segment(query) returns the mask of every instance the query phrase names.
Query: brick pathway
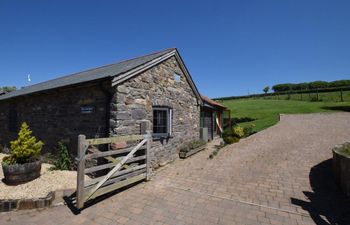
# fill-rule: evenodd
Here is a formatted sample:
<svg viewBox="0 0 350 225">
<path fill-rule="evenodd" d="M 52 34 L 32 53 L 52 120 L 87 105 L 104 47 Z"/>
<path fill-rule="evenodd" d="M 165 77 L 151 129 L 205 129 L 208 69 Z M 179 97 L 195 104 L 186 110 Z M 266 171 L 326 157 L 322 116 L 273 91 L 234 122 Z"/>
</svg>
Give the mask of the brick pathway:
<svg viewBox="0 0 350 225">
<path fill-rule="evenodd" d="M 150 182 L 140 184 L 94 205 L 86 209 L 79 215 L 75 215 L 65 206 L 56 207 L 39 211 L 35 210 L 6 213 L 0 214 L 0 224 L 41 224 L 177 224 L 248 224 L 350 224 L 350 201 L 341 194 L 333 183 L 331 171 L 331 149 L 333 145 L 350 140 L 350 113 L 345 113 L 293 115 L 284 116 L 279 124 L 250 137 L 236 144 L 223 148 L 213 160 L 208 159 L 210 151 L 201 152 L 185 160 L 180 160 L 160 169 Z"/>
</svg>

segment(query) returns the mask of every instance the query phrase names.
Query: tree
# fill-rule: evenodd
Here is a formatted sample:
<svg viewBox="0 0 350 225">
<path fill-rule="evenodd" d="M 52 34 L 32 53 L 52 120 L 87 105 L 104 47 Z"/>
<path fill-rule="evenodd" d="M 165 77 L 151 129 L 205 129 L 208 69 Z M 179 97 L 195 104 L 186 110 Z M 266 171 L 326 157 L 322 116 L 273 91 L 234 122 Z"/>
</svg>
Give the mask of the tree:
<svg viewBox="0 0 350 225">
<path fill-rule="evenodd" d="M 350 86 L 350 80 L 338 80 L 330 82 L 329 83 L 329 87 L 341 87 Z"/>
<path fill-rule="evenodd" d="M 322 81 L 312 81 L 314 82 L 310 82 L 309 85 L 309 89 L 318 89 L 327 88 L 328 86 L 328 82 Z"/>
<path fill-rule="evenodd" d="M 265 86 L 263 90 L 263 91 L 266 95 L 269 90 L 270 89 L 269 86 Z"/>
<path fill-rule="evenodd" d="M 2 86 L 4 87 L 0 87 L 0 92 L 8 93 L 14 91 L 16 91 L 16 87 L 14 86 Z"/>
<path fill-rule="evenodd" d="M 290 91 L 291 89 L 292 84 L 288 83 L 284 83 L 286 84 L 278 84 L 273 86 L 272 88 L 274 92 L 279 92 Z"/>
<path fill-rule="evenodd" d="M 292 87 L 292 89 L 296 91 L 307 90 L 309 86 L 309 84 L 307 83 L 296 83 L 298 84 L 293 84 Z"/>
</svg>

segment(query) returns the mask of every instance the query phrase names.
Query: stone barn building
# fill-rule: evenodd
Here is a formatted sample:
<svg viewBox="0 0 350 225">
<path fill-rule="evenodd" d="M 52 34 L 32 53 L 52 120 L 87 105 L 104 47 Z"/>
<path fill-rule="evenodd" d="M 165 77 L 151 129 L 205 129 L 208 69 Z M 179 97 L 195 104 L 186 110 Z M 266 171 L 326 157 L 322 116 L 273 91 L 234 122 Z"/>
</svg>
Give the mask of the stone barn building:
<svg viewBox="0 0 350 225">
<path fill-rule="evenodd" d="M 17 91 L 5 94 L 0 96 L 0 142 L 2 146 L 9 145 L 9 141 L 15 139 L 21 122 L 27 122 L 35 135 L 45 143 L 44 152 L 53 152 L 58 141 L 62 141 L 66 143 L 71 153 L 76 154 L 78 134 L 84 134 L 88 138 L 135 134 L 140 134 L 141 130 L 140 124 L 145 120 L 150 121 L 153 137 L 151 156 L 152 166 L 156 167 L 177 157 L 177 151 L 180 145 L 190 140 L 199 139 L 201 97 L 177 49 L 173 48 L 125 61 L 96 68 L 25 87 Z"/>
</svg>

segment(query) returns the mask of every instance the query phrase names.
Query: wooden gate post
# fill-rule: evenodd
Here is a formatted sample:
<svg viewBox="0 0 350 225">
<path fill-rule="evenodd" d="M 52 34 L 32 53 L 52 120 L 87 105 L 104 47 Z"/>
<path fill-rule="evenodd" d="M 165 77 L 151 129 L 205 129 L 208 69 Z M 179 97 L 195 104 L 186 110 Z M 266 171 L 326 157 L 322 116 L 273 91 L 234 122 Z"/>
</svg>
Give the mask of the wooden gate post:
<svg viewBox="0 0 350 225">
<path fill-rule="evenodd" d="M 152 138 L 151 126 L 151 122 L 148 120 L 143 120 L 140 125 L 141 129 L 141 134 L 143 134 L 145 138 L 146 140 L 147 138 L 146 147 L 146 153 L 145 151 L 146 157 L 146 179 L 147 181 L 150 180 L 150 159 L 151 144 Z"/>
<path fill-rule="evenodd" d="M 77 171 L 77 183 L 76 202 L 76 207 L 79 209 L 83 208 L 84 204 L 84 182 L 85 158 L 85 152 L 87 147 L 86 144 L 86 136 L 84 135 L 79 135 L 78 138 L 78 147 L 77 158 L 78 162 Z"/>
<path fill-rule="evenodd" d="M 146 147 L 146 179 L 147 181 L 150 180 L 150 174 L 151 176 L 150 171 L 151 173 L 150 168 L 150 155 L 151 145 L 152 135 L 150 130 L 147 130 L 147 135 L 146 135 L 147 140 Z"/>
</svg>

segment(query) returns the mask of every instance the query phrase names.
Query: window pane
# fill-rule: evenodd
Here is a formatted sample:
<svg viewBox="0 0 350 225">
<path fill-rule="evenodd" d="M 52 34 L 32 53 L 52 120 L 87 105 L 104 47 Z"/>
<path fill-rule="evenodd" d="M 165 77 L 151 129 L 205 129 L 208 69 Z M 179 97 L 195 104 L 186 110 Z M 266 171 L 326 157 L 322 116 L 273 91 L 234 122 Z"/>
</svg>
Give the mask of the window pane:
<svg viewBox="0 0 350 225">
<path fill-rule="evenodd" d="M 176 82 L 180 82 L 181 78 L 181 76 L 179 74 L 175 73 L 174 74 L 174 79 Z"/>
<path fill-rule="evenodd" d="M 167 116 L 168 116 L 167 110 L 154 110 L 153 113 L 153 133 L 158 134 L 166 134 L 168 131 L 168 120 Z"/>
</svg>

